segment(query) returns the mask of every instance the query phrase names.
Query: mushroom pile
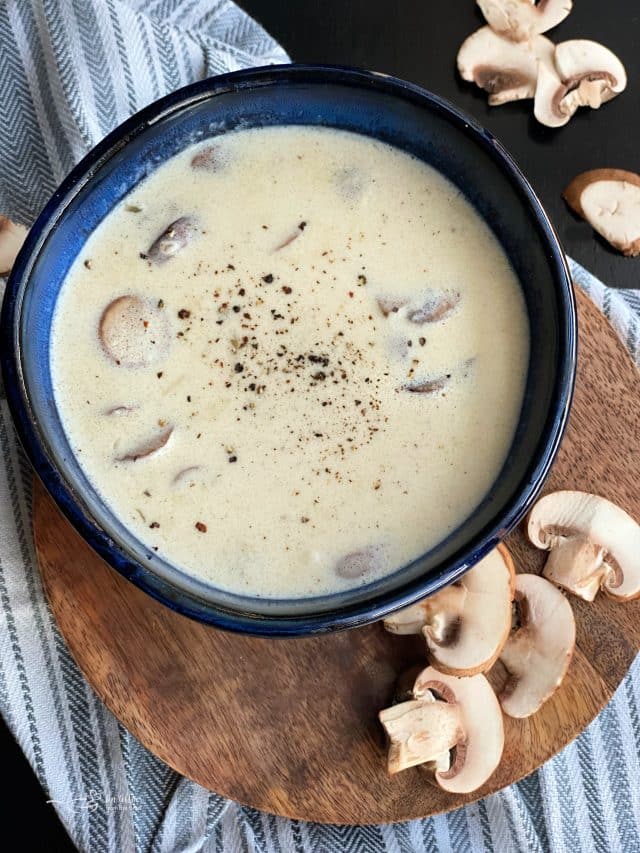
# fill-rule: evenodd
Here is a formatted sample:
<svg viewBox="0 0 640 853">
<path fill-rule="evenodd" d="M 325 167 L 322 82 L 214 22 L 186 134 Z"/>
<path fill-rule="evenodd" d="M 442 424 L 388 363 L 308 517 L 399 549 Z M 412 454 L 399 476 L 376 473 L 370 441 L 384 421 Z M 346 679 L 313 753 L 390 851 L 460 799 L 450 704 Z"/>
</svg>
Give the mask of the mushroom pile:
<svg viewBox="0 0 640 853">
<path fill-rule="evenodd" d="M 416 676 L 409 672 L 410 688 L 400 701 L 378 714 L 389 741 L 388 770 L 391 775 L 416 765 L 428 773 L 428 779 L 446 791 L 468 794 L 484 784 L 498 767 L 504 746 L 503 717 L 526 718 L 537 712 L 563 682 L 575 649 L 576 629 L 572 607 L 559 587 L 591 602 L 599 590 L 621 602 L 640 596 L 640 527 L 626 512 L 604 498 L 575 491 L 560 491 L 541 498 L 529 515 L 527 533 L 532 545 L 550 552 L 542 575 L 516 573 L 511 555 L 502 543 L 454 584 L 384 619 L 384 628 L 395 635 L 423 634 L 430 665 Z"/>
<path fill-rule="evenodd" d="M 488 103 L 493 106 L 524 99 L 534 98 L 534 115 L 539 122 L 549 127 L 559 127 L 567 124 L 580 106 L 596 109 L 625 89 L 627 82 L 624 66 L 613 52 L 597 42 L 582 39 L 566 41 L 556 45 L 543 34 L 564 20 L 572 10 L 572 0 L 486 0 L 476 0 L 488 23 L 466 39 L 460 48 L 457 59 L 458 71 L 463 79 L 474 83 L 489 93 Z"/>
</svg>

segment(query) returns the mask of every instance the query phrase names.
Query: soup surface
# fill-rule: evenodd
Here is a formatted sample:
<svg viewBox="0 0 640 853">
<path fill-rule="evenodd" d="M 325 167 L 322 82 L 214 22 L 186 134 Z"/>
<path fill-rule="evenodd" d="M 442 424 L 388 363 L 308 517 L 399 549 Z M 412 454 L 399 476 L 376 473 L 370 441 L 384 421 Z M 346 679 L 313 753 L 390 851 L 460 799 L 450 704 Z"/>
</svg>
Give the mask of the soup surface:
<svg viewBox="0 0 640 853">
<path fill-rule="evenodd" d="M 56 402 L 71 445 L 90 481 L 119 518 L 148 546 L 187 573 L 227 590 L 267 597 L 297 597 L 335 592 L 386 575 L 433 547 L 466 518 L 488 492 L 506 457 L 521 407 L 528 355 L 528 325 L 522 293 L 508 260 L 486 224 L 456 188 L 433 169 L 397 149 L 356 134 L 320 128 L 286 127 L 233 132 L 186 149 L 137 186 L 92 234 L 62 288 L 54 319 L 51 356 Z"/>
</svg>

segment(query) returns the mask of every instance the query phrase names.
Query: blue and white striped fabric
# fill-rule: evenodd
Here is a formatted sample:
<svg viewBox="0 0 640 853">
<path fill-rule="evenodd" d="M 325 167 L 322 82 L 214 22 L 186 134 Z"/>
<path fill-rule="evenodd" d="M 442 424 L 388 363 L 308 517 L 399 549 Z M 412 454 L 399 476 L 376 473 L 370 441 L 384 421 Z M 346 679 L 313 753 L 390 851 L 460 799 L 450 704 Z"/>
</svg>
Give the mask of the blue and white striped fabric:
<svg viewBox="0 0 640 853">
<path fill-rule="evenodd" d="M 393 826 L 333 827 L 283 820 L 229 802 L 180 777 L 143 748 L 100 703 L 72 661 L 47 608 L 36 567 L 30 530 L 30 471 L 16 443 L 4 399 L 0 401 L 0 709 L 78 848 L 91 853 L 129 853 L 135 851 L 250 851 L 312 853 L 407 853 L 411 851 L 571 851 L 640 851 L 640 670 L 637 660 L 612 702 L 577 741 L 528 779 L 481 802 L 440 817 Z M 285 54 L 256 23 L 226 0 L 0 0 L 0 211 L 29 224 L 58 183 L 81 156 L 126 116 L 168 91 L 202 77 L 255 64 L 287 60 Z M 640 355 L 640 293 L 610 291 L 574 263 L 573 276 L 612 321 L 638 363 Z"/>
</svg>

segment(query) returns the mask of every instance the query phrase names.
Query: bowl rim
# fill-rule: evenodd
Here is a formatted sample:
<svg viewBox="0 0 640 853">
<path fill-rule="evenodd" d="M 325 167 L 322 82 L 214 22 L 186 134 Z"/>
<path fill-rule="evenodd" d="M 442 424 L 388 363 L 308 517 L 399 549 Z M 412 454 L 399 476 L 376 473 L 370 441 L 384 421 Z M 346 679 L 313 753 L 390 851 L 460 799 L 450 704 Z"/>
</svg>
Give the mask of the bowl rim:
<svg viewBox="0 0 640 853">
<path fill-rule="evenodd" d="M 539 493 L 557 453 L 567 422 L 574 388 L 577 351 L 577 319 L 575 298 L 567 262 L 557 235 L 537 195 L 509 153 L 489 131 L 445 99 L 417 85 L 383 73 L 338 65 L 295 63 L 246 69 L 197 81 L 160 98 L 125 120 L 91 150 L 60 184 L 35 221 L 18 256 L 6 286 L 0 318 L 0 361 L 8 404 L 20 440 L 37 475 L 64 515 L 85 540 L 110 566 L 160 602 L 183 615 L 223 629 L 270 637 L 302 636 L 348 628 L 372 622 L 451 583 L 494 548 L 524 517 Z M 23 374 L 19 334 L 24 294 L 29 284 L 30 271 L 44 243 L 69 203 L 101 166 L 141 132 L 175 112 L 226 92 L 293 82 L 362 86 L 413 101 L 441 114 L 485 151 L 518 189 L 540 229 L 540 239 L 546 246 L 555 283 L 560 327 L 560 351 L 549 412 L 537 452 L 529 466 L 530 476 L 521 484 L 508 508 L 493 517 L 491 522 L 439 566 L 401 585 L 360 601 L 315 613 L 269 615 L 236 610 L 201 599 L 184 589 L 176 587 L 133 559 L 83 511 L 62 473 L 45 452 L 31 409 Z"/>
</svg>

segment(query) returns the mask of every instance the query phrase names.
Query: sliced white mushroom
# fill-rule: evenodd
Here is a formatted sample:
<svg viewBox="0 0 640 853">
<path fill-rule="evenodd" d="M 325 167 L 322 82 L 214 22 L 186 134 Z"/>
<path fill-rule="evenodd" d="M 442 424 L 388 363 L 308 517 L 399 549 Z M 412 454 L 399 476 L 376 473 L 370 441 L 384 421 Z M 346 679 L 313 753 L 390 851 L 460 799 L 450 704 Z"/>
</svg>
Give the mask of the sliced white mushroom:
<svg viewBox="0 0 640 853">
<path fill-rule="evenodd" d="M 197 222 L 192 216 L 183 216 L 169 224 L 150 246 L 146 253 L 142 253 L 141 257 L 155 264 L 162 264 L 174 257 L 191 242 L 197 232 Z"/>
<path fill-rule="evenodd" d="M 541 123 L 550 127 L 559 127 L 567 124 L 580 106 L 588 106 L 596 109 L 625 89 L 627 82 L 627 76 L 623 65 L 614 53 L 599 43 L 587 40 L 571 40 L 556 46 L 552 61 L 542 57 L 539 65 L 534 106 L 534 114 Z"/>
<path fill-rule="evenodd" d="M 135 445 L 121 455 L 116 458 L 115 462 L 134 462 L 154 455 L 167 446 L 174 432 L 174 427 L 171 425 L 164 425 L 160 430 L 136 443 Z"/>
<path fill-rule="evenodd" d="M 530 541 L 537 547 L 549 550 L 561 549 L 543 573 L 571 592 L 591 601 L 599 586 L 607 595 L 619 600 L 628 600 L 640 597 L 640 525 L 620 507 L 602 497 L 577 491 L 560 491 L 544 496 L 534 507 L 530 514 L 527 528 Z M 586 548 L 587 540 L 594 549 L 590 552 Z"/>
<path fill-rule="evenodd" d="M 538 66 L 538 61 L 541 57 L 549 60 L 553 53 L 554 47 L 551 41 L 543 36 L 537 36 L 531 42 L 515 43 L 496 34 L 490 27 L 486 26 L 476 31 L 464 41 L 458 53 L 457 62 L 459 73 L 463 79 L 474 83 L 489 93 L 488 103 L 494 107 L 508 102 L 535 97 Z"/>
<path fill-rule="evenodd" d="M 415 683 L 413 691 L 415 699 L 420 699 L 428 690 L 436 698 L 458 706 L 464 737 L 455 744 L 451 765 L 448 770 L 436 770 L 433 776 L 435 782 L 444 790 L 454 793 L 468 793 L 482 786 L 493 773 L 500 762 L 504 746 L 503 718 L 497 698 L 486 677 L 482 674 L 461 678 L 443 674 L 431 666 L 420 673 Z"/>
<path fill-rule="evenodd" d="M 518 625 L 511 634 L 500 655 L 500 660 L 507 672 L 508 678 L 498 698 L 504 712 L 512 717 L 524 718 L 534 714 L 555 691 L 562 681 L 569 666 L 575 646 L 575 622 L 571 605 L 560 591 L 544 578 L 534 574 L 518 574 L 515 591 L 518 616 Z"/>
<path fill-rule="evenodd" d="M 529 40 L 537 34 L 543 33 L 556 26 L 568 16 L 572 8 L 572 0 L 540 0 L 536 3 L 532 0 L 477 0 L 478 5 L 491 28 L 498 34 L 513 41 L 520 42 Z"/>
<path fill-rule="evenodd" d="M 5 276 L 10 273 L 19 251 L 27 235 L 27 230 L 23 225 L 17 224 L 5 216 L 0 215 L 0 276 Z"/>
<path fill-rule="evenodd" d="M 613 169 L 597 169 L 582 173 L 575 178 L 564 191 L 563 196 L 570 207 L 581 216 L 605 239 L 614 247 L 627 256 L 636 256 L 640 254 L 640 175 L 625 170 Z"/>
<path fill-rule="evenodd" d="M 397 704 L 380 712 L 379 718 L 389 738 L 388 765 L 388 773 L 393 774 L 420 764 L 429 763 L 439 770 L 448 770 L 450 765 L 449 756 L 452 749 L 465 738 L 458 704 L 436 700 L 429 690 L 422 697 Z"/>
<path fill-rule="evenodd" d="M 433 665 L 439 670 L 450 674 L 469 675 L 487 670 L 494 664 L 508 636 L 511 626 L 511 605 L 515 572 L 510 554 L 504 545 L 500 545 L 463 576 L 459 581 L 423 600 L 388 617 L 384 622 L 385 628 L 392 633 L 401 634 L 423 633 Z"/>
<path fill-rule="evenodd" d="M 105 307 L 98 324 L 98 337 L 105 355 L 119 366 L 130 368 L 142 368 L 151 366 L 166 355 L 170 341 L 170 328 L 165 311 L 155 302 L 145 297 L 133 294 L 125 294 L 114 299 Z"/>
</svg>

